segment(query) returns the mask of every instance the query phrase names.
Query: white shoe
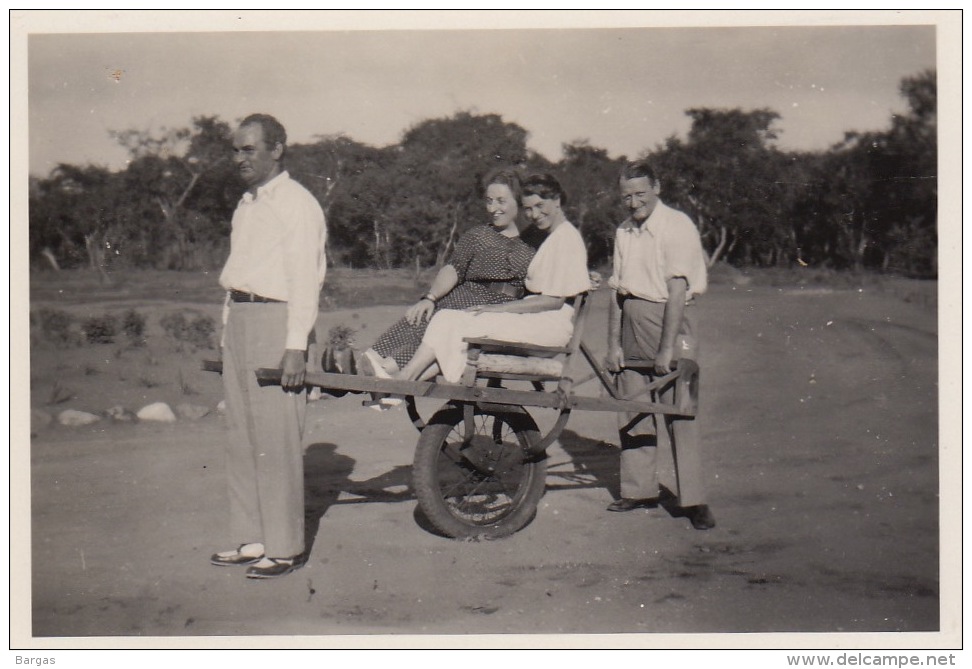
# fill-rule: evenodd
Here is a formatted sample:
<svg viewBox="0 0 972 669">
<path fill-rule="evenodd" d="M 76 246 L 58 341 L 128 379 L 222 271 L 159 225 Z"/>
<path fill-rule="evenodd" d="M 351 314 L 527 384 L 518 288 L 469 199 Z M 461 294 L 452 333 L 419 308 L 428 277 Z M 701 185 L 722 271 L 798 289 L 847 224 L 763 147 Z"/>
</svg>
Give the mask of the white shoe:
<svg viewBox="0 0 972 669">
<path fill-rule="evenodd" d="M 377 353 L 370 349 L 363 352 L 361 369 L 366 375 L 373 376 L 380 379 L 388 379 L 392 378 L 388 371 L 384 367 L 380 358 Z"/>
</svg>

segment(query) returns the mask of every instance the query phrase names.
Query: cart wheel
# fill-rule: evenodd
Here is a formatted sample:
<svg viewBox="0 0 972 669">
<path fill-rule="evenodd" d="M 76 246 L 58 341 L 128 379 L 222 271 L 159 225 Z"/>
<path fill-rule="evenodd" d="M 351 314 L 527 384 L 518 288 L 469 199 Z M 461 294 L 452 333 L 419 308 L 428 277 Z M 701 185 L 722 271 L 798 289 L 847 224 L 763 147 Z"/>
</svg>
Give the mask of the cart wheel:
<svg viewBox="0 0 972 669">
<path fill-rule="evenodd" d="M 529 454 L 528 447 L 540 441 L 540 433 L 531 416 L 523 408 L 511 406 L 487 410 L 475 409 L 475 435 L 466 440 L 462 407 L 449 404 L 435 413 L 420 435 L 413 463 L 414 488 L 420 507 L 434 527 L 446 535 L 455 538 L 493 539 L 511 535 L 521 529 L 534 517 L 538 503 L 544 492 L 546 473 L 546 453 Z"/>
</svg>

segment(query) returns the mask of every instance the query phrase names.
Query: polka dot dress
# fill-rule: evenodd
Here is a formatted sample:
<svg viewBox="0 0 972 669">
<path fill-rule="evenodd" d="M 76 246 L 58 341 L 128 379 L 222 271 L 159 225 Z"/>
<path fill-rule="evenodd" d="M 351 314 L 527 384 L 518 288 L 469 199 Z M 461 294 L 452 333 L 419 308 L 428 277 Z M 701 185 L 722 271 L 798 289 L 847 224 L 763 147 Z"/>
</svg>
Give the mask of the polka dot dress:
<svg viewBox="0 0 972 669">
<path fill-rule="evenodd" d="M 508 282 L 523 290 L 523 281 L 530 263 L 535 253 L 535 249 L 517 237 L 511 238 L 504 236 L 490 226 L 477 226 L 462 236 L 456 246 L 450 263 L 457 272 L 458 282 L 455 288 L 436 303 L 436 311 L 443 309 L 463 309 L 474 306 L 507 302 L 518 298 L 492 289 L 484 282 L 497 281 Z M 422 340 L 428 321 L 412 326 L 403 318 L 382 334 L 372 347 L 380 356 L 394 358 L 399 367 L 404 367 L 414 354 Z"/>
</svg>

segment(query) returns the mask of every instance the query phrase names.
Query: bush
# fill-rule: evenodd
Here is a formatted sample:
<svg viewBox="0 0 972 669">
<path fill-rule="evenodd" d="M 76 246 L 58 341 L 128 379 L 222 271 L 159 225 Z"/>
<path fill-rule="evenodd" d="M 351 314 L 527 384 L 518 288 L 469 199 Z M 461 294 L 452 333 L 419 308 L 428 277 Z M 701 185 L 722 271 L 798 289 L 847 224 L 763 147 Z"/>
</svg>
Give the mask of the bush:
<svg viewBox="0 0 972 669">
<path fill-rule="evenodd" d="M 146 321 L 145 317 L 133 309 L 130 309 L 123 314 L 122 319 L 122 330 L 130 342 L 135 346 L 142 346 L 145 342 L 144 336 Z"/>
<path fill-rule="evenodd" d="M 332 348 L 341 349 L 350 348 L 354 343 L 356 331 L 354 328 L 341 324 L 331 328 L 328 333 L 328 340 L 327 345 Z"/>
<path fill-rule="evenodd" d="M 109 314 L 105 314 L 100 316 L 93 316 L 84 320 L 82 327 L 85 337 L 88 343 L 97 344 L 104 344 L 113 343 L 118 333 L 118 319 L 113 315 Z"/>
<path fill-rule="evenodd" d="M 185 312 L 176 312 L 165 315 L 160 321 L 161 326 L 167 334 L 178 342 L 189 344 L 197 348 L 214 349 L 213 338 L 216 328 L 214 321 L 211 317 L 203 314 L 196 314 L 190 321 Z"/>
<path fill-rule="evenodd" d="M 53 309 L 43 308 L 35 312 L 31 312 L 31 328 L 38 332 L 40 337 L 58 346 L 76 346 L 81 344 L 79 333 L 73 328 L 75 319 L 65 311 Z"/>
</svg>

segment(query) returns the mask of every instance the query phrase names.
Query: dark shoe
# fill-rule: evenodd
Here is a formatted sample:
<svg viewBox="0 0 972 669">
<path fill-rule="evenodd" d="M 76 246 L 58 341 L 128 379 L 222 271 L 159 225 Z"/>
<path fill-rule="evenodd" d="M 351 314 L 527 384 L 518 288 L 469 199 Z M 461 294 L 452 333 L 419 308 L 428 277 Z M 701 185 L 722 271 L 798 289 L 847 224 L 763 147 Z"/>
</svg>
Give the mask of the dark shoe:
<svg viewBox="0 0 972 669">
<path fill-rule="evenodd" d="M 641 508 L 655 508 L 658 504 L 658 498 L 642 498 L 638 499 L 628 498 L 621 498 L 611 503 L 607 508 L 608 511 L 617 512 L 626 512 Z"/>
<path fill-rule="evenodd" d="M 685 514 L 690 520 L 693 527 L 698 530 L 706 530 L 715 527 L 716 522 L 712 513 L 707 505 L 703 504 L 684 508 Z"/>
<path fill-rule="evenodd" d="M 249 567 L 245 574 L 246 578 L 255 579 L 269 579 L 284 576 L 300 568 L 304 565 L 304 560 L 299 556 L 289 558 L 275 558 L 265 557 L 253 566 Z"/>
<path fill-rule="evenodd" d="M 254 564 L 263 558 L 263 552 L 257 555 L 243 553 L 243 549 L 251 544 L 242 544 L 234 551 L 213 554 L 210 559 L 211 564 L 218 566 L 240 566 Z"/>
</svg>

